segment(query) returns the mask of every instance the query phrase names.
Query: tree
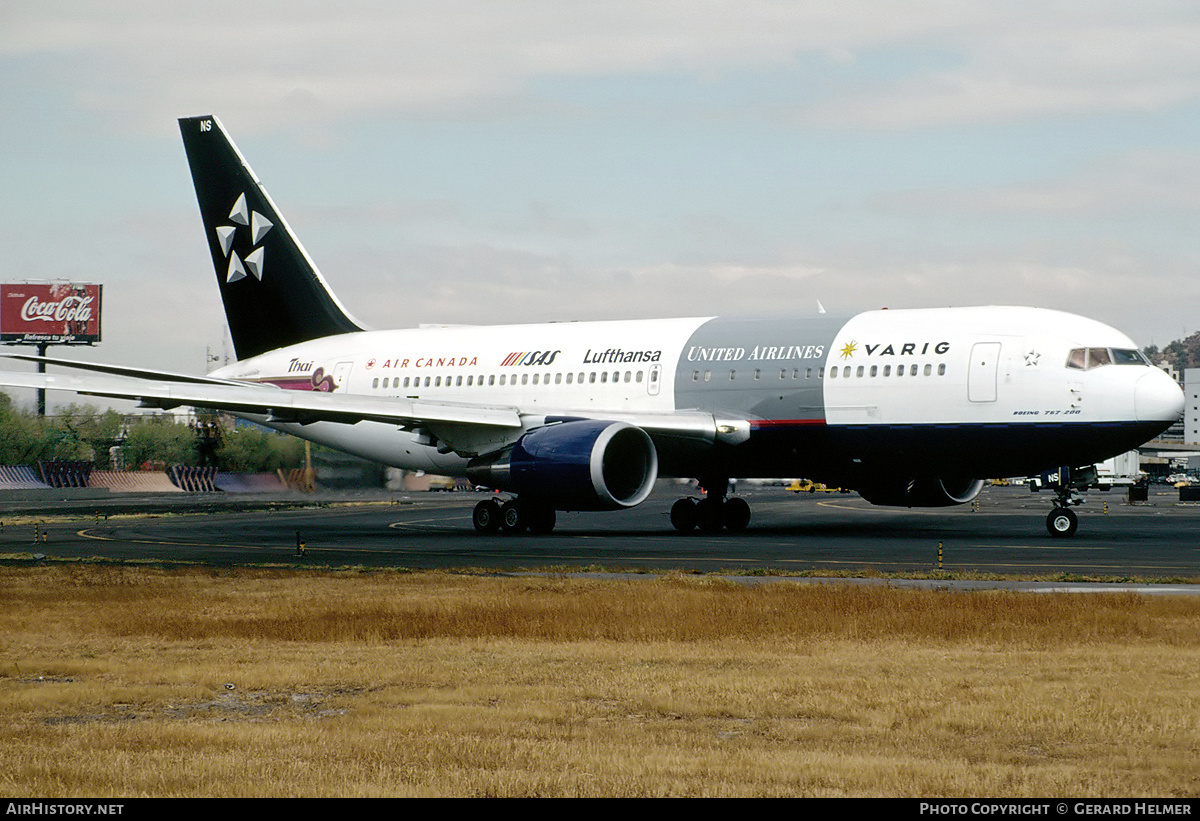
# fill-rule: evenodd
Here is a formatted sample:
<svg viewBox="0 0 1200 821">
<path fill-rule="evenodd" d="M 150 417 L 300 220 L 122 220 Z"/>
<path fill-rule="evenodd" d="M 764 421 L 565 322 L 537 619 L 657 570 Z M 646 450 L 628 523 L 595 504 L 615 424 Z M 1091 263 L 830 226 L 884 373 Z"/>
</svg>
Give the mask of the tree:
<svg viewBox="0 0 1200 821">
<path fill-rule="evenodd" d="M 156 470 L 173 465 L 194 465 L 196 461 L 196 439 L 193 431 L 186 425 L 159 417 L 149 417 L 130 428 L 122 446 L 126 469 L 136 469 L 148 465 Z"/>
<path fill-rule="evenodd" d="M 279 469 L 297 468 L 303 465 L 303 442 L 297 438 L 257 428 L 239 427 L 225 433 L 217 450 L 217 462 L 220 470 L 228 472 L 273 472 Z"/>
</svg>

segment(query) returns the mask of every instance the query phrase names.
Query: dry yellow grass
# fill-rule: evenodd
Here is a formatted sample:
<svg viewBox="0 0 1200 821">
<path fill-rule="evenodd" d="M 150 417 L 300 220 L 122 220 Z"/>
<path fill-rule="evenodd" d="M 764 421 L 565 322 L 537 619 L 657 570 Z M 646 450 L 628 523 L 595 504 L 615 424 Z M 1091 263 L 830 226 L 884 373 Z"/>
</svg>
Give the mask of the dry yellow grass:
<svg viewBox="0 0 1200 821">
<path fill-rule="evenodd" d="M 345 572 L 163 570 L 80 565 L 0 569 L 0 794 L 7 796 L 356 796 L 397 795 L 1196 796 L 1199 792 L 1200 604 L 1194 599 L 1104 595 L 922 592 L 873 587 L 779 584 L 745 587 L 699 578 L 614 581 Z"/>
</svg>

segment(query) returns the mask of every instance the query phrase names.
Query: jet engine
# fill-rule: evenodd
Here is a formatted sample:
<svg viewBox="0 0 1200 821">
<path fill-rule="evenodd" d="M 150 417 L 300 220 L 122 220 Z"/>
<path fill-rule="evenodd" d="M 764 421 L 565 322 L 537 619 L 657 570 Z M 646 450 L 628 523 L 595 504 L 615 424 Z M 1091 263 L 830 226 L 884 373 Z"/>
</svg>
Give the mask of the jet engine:
<svg viewBox="0 0 1200 821">
<path fill-rule="evenodd" d="M 549 425 L 527 432 L 513 445 L 498 455 L 477 458 L 468 466 L 467 475 L 475 483 L 508 491 L 539 500 L 561 510 L 612 510 L 633 507 L 648 498 L 657 477 L 658 463 L 655 447 L 649 436 L 640 428 L 621 422 L 594 420 L 576 420 Z"/>
<path fill-rule="evenodd" d="M 881 506 L 940 507 L 964 504 L 973 500 L 983 487 L 983 480 L 966 478 L 916 478 L 865 484 L 857 489 L 860 495 L 872 504 Z"/>
</svg>

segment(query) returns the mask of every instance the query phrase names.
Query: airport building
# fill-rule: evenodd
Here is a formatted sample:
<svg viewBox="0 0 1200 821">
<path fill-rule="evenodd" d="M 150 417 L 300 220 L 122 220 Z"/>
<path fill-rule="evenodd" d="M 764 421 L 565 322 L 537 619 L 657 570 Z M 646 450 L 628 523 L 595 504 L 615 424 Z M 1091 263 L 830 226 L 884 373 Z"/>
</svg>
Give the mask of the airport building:
<svg viewBox="0 0 1200 821">
<path fill-rule="evenodd" d="M 1195 443 L 1200 444 L 1200 368 L 1189 368 L 1185 370 L 1184 380 L 1185 400 L 1184 417 L 1184 441 L 1188 443 Z"/>
</svg>

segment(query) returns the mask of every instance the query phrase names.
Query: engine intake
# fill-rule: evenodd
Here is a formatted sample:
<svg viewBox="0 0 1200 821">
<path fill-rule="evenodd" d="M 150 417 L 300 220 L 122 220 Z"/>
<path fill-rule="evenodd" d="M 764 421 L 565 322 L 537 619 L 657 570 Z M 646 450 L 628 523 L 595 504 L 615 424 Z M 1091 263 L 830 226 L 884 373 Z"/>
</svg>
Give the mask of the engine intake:
<svg viewBox="0 0 1200 821">
<path fill-rule="evenodd" d="M 642 429 L 622 422 L 580 420 L 555 424 L 529 431 L 511 447 L 497 456 L 477 458 L 468 466 L 467 475 L 473 482 L 537 498 L 561 510 L 611 510 L 633 507 L 645 500 L 652 490 L 658 468 L 657 454 L 651 439 Z"/>
<path fill-rule="evenodd" d="M 922 478 L 878 483 L 857 488 L 859 494 L 871 504 L 883 506 L 940 507 L 964 504 L 973 500 L 983 487 L 983 479 L 968 479 Z"/>
</svg>

